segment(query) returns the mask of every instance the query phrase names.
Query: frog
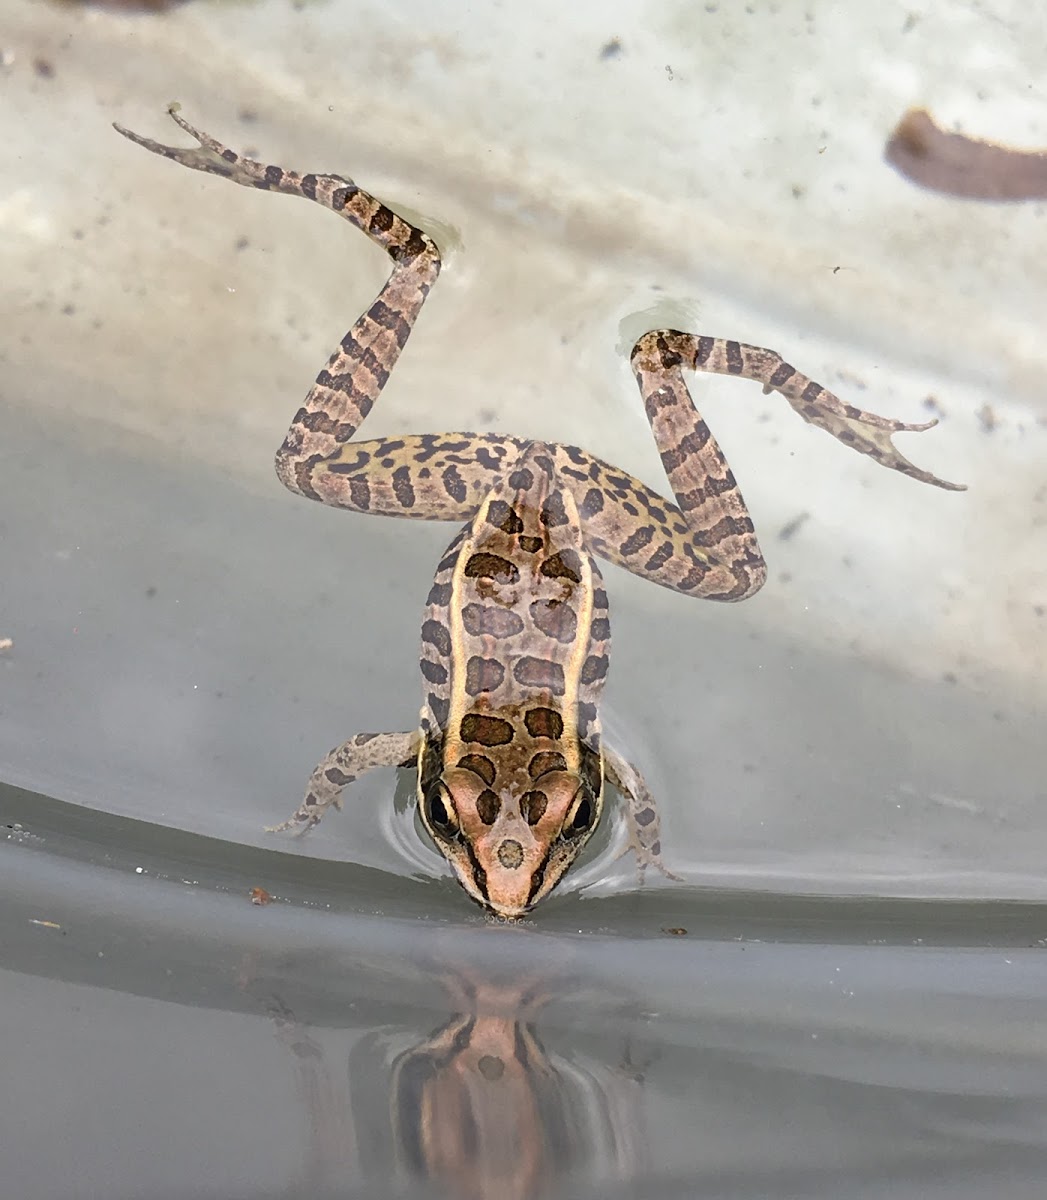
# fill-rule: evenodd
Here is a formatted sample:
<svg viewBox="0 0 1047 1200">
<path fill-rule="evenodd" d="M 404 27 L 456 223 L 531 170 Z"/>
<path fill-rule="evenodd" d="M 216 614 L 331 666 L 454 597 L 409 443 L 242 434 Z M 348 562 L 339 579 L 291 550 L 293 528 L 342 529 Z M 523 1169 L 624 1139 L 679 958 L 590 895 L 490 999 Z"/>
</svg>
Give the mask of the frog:
<svg viewBox="0 0 1047 1200">
<path fill-rule="evenodd" d="M 362 514 L 460 523 L 460 527 L 437 564 L 420 625 L 423 702 L 416 727 L 403 732 L 358 732 L 328 752 L 311 774 L 303 801 L 278 830 L 312 828 L 362 774 L 383 767 L 414 767 L 420 821 L 467 894 L 489 913 L 511 922 L 524 916 L 557 887 L 601 822 L 610 788 L 622 797 L 640 877 L 650 866 L 676 878 L 663 864 L 659 809 L 641 771 L 602 736 L 600 709 L 611 645 L 608 597 L 598 559 L 684 596 L 733 603 L 755 596 L 767 579 L 767 566 L 735 475 L 690 394 L 684 372 L 717 374 L 753 381 L 784 398 L 800 418 L 885 467 L 940 489 L 964 490 L 909 462 L 892 443 L 895 433 L 927 431 L 938 422 L 906 423 L 854 407 L 799 371 L 774 351 L 739 341 L 668 328 L 647 331 L 635 341 L 629 361 L 673 499 L 668 499 L 631 474 L 574 445 L 490 432 L 430 432 L 360 440 L 355 437 L 383 390 L 441 273 L 442 255 L 433 237 L 344 175 L 299 172 L 255 161 L 191 125 L 173 104 L 169 116 L 197 145 L 187 148 L 162 144 L 117 124 L 118 132 L 146 150 L 182 165 L 257 190 L 307 198 L 346 220 L 387 254 L 391 271 L 379 294 L 336 346 L 292 420 L 274 461 L 279 481 L 298 496 Z"/>
</svg>

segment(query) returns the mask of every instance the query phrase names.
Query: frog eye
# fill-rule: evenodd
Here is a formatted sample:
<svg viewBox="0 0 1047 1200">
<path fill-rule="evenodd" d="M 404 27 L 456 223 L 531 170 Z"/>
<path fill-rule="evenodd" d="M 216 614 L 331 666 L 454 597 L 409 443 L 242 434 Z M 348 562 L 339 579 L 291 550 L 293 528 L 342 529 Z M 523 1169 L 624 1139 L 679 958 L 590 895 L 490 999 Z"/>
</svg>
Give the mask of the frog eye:
<svg viewBox="0 0 1047 1200">
<path fill-rule="evenodd" d="M 424 816 L 427 825 L 435 832 L 449 838 L 455 836 L 459 831 L 458 819 L 448 790 L 443 782 L 438 780 L 429 790 L 424 799 Z"/>
<path fill-rule="evenodd" d="M 578 791 L 571 809 L 564 823 L 562 830 L 562 836 L 570 840 L 574 839 L 590 831 L 595 822 L 596 811 L 587 788 L 581 787 Z"/>
</svg>

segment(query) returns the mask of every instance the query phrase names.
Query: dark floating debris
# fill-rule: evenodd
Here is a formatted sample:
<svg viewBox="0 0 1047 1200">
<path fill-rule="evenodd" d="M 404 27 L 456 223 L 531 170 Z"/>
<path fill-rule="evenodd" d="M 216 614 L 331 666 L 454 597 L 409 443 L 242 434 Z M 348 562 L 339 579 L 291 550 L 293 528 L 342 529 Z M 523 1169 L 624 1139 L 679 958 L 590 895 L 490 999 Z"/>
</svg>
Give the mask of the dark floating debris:
<svg viewBox="0 0 1047 1200">
<path fill-rule="evenodd" d="M 942 130 L 925 109 L 911 109 L 903 117 L 889 138 L 885 148 L 885 160 L 907 178 L 921 187 L 953 196 L 986 201 L 1006 202 L 1047 199 L 1047 152 L 1020 150 Z"/>
</svg>

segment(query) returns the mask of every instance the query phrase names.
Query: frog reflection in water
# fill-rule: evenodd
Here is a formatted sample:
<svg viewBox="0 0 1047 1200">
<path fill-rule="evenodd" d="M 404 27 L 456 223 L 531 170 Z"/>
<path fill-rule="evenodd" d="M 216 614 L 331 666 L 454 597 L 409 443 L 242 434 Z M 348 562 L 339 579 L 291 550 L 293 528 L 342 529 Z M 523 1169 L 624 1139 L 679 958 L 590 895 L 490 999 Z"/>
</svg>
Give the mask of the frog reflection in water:
<svg viewBox="0 0 1047 1200">
<path fill-rule="evenodd" d="M 530 1200 L 547 1195 L 566 1179 L 586 1178 L 590 1183 L 635 1180 L 648 1169 L 648 1137 L 643 1078 L 629 1060 L 628 1043 L 616 1066 L 575 1051 L 569 1060 L 545 1049 L 539 1031 L 543 1010 L 555 997 L 541 982 L 497 980 L 487 974 L 461 969 L 440 974 L 452 1012 L 427 1038 L 411 1043 L 408 1031 L 385 1026 L 379 1034 L 348 1038 L 347 1069 L 329 1070 L 333 1029 L 320 1038 L 298 1024 L 292 1012 L 280 1004 L 269 1005 L 281 1041 L 293 1050 L 297 1088 L 308 1128 L 307 1181 L 313 1192 L 326 1188 L 336 1195 L 361 1177 L 388 1180 L 402 1170 L 416 1179 L 438 1183 L 450 1196 L 481 1200 Z"/>
</svg>

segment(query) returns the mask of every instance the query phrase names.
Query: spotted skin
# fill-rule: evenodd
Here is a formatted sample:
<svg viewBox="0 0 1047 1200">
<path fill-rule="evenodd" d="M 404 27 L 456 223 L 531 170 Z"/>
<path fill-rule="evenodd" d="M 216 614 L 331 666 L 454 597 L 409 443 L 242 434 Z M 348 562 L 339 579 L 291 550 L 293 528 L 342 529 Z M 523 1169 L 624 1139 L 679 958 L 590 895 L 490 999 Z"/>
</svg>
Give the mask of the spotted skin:
<svg viewBox="0 0 1047 1200">
<path fill-rule="evenodd" d="M 305 197 L 342 216 L 388 253 L 392 274 L 369 309 L 352 326 L 321 370 L 276 455 L 277 475 L 290 490 L 324 503 L 374 515 L 465 522 L 438 563 L 422 620 L 420 665 L 425 698 L 416 732 L 356 735 L 332 751 L 313 772 L 304 802 L 281 828 L 313 826 L 349 782 L 374 767 L 416 764 L 422 821 L 471 897 L 502 917 L 517 918 L 550 893 L 600 821 L 606 780 L 625 797 L 637 862 L 661 867 L 658 811 L 640 773 L 601 739 L 598 704 L 608 669 L 610 638 L 607 596 L 595 559 L 599 557 L 685 595 L 723 601 L 745 600 L 765 583 L 766 567 L 750 517 L 731 470 L 687 391 L 683 370 L 740 376 L 782 394 L 801 417 L 885 466 L 941 488 L 959 489 L 908 462 L 891 443 L 893 433 L 930 429 L 879 417 L 844 403 L 769 350 L 732 341 L 668 330 L 647 332 L 635 345 L 630 360 L 675 503 L 637 479 L 576 447 L 503 435 L 441 432 L 352 441 L 383 387 L 441 270 L 440 254 L 433 240 L 345 177 L 294 172 L 246 159 L 190 125 L 172 108 L 171 117 L 199 146 L 171 148 L 116 126 L 124 136 L 156 154 L 247 187 Z"/>
</svg>

